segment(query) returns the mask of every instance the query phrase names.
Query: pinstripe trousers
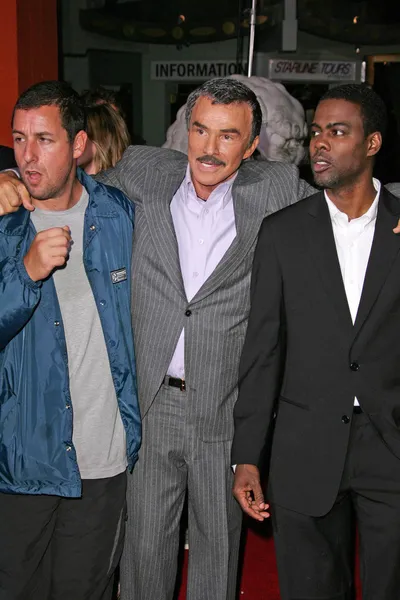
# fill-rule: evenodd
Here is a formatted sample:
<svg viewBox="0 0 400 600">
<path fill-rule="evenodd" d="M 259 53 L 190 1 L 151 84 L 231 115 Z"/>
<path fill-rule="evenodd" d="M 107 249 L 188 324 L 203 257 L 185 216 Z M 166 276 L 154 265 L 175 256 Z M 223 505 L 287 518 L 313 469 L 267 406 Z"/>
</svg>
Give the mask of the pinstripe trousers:
<svg viewBox="0 0 400 600">
<path fill-rule="evenodd" d="M 179 526 L 186 493 L 188 498 L 189 563 L 187 600 L 234 600 L 236 591 L 236 581 L 241 525 L 241 512 L 231 492 L 233 478 L 230 454 L 231 442 L 208 443 L 199 439 L 188 417 L 186 393 L 163 384 L 143 422 L 143 441 L 139 460 L 128 483 L 128 515 L 125 548 L 121 566 L 121 600 L 172 600 L 176 577 L 179 540 Z"/>
</svg>

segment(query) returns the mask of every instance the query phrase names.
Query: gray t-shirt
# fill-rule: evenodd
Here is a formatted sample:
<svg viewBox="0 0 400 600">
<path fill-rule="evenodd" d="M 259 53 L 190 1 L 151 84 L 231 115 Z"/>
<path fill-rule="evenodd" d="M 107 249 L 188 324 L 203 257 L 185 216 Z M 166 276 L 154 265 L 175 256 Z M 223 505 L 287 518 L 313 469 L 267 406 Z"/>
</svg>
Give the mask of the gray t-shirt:
<svg viewBox="0 0 400 600">
<path fill-rule="evenodd" d="M 83 265 L 83 235 L 84 217 L 88 202 L 88 193 L 84 190 L 78 203 L 67 211 L 54 211 L 37 209 L 30 215 L 37 232 L 56 227 L 69 226 L 73 242 L 66 267 L 55 270 L 53 277 L 62 315 L 67 345 L 71 396 L 73 411 L 73 441 L 76 449 L 78 464 L 82 479 L 94 479 L 112 477 L 124 471 L 127 465 L 126 450 L 126 437 L 119 410 L 111 373 L 102 327 L 92 291 Z"/>
</svg>

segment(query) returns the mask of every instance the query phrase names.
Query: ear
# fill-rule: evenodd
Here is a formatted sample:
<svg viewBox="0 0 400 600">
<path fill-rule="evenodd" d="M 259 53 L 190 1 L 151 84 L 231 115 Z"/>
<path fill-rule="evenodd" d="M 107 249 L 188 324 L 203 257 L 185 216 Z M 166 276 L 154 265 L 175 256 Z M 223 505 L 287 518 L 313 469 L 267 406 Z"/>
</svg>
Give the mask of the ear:
<svg viewBox="0 0 400 600">
<path fill-rule="evenodd" d="M 243 157 L 243 161 L 244 160 L 250 157 L 254 152 L 258 145 L 259 141 L 259 136 L 256 136 L 252 143 L 247 149 Z"/>
<path fill-rule="evenodd" d="M 80 157 L 83 154 L 85 147 L 87 139 L 87 134 L 85 131 L 81 130 L 76 135 L 73 144 L 73 158 L 76 159 Z"/>
<path fill-rule="evenodd" d="M 367 139 L 368 145 L 368 149 L 367 156 L 374 156 L 380 151 L 382 144 L 382 136 L 380 132 L 375 132 L 371 134 L 370 134 Z"/>
</svg>

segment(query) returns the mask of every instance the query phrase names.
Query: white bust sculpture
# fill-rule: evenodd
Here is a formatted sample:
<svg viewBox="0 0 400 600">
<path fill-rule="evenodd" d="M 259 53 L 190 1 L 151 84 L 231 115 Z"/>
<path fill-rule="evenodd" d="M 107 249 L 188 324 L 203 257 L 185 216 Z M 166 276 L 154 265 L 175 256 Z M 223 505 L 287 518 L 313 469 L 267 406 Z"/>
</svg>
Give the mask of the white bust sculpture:
<svg viewBox="0 0 400 600">
<path fill-rule="evenodd" d="M 263 158 L 275 161 L 291 162 L 299 165 L 304 155 L 303 141 L 307 134 L 304 110 L 300 102 L 289 94 L 283 85 L 271 81 L 262 77 L 246 77 L 242 75 L 233 75 L 232 77 L 239 80 L 252 89 L 261 105 L 263 120 L 258 149 Z M 162 147 L 175 149 L 187 154 L 187 130 L 185 118 L 185 104 L 178 111 L 176 121 L 168 128 L 166 141 Z"/>
</svg>

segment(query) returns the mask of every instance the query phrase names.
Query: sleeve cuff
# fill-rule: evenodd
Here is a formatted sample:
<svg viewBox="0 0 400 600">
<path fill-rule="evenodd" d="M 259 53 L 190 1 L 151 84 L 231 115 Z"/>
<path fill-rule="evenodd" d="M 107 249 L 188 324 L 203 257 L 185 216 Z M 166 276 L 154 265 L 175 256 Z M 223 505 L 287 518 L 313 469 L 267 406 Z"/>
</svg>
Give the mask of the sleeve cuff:
<svg viewBox="0 0 400 600">
<path fill-rule="evenodd" d="M 24 285 L 28 287 L 33 290 L 37 290 L 41 288 L 42 284 L 42 281 L 33 281 L 27 272 L 22 258 L 21 260 L 16 260 L 16 268 L 18 272 L 20 278 Z"/>
</svg>

